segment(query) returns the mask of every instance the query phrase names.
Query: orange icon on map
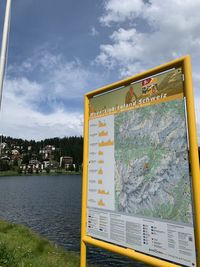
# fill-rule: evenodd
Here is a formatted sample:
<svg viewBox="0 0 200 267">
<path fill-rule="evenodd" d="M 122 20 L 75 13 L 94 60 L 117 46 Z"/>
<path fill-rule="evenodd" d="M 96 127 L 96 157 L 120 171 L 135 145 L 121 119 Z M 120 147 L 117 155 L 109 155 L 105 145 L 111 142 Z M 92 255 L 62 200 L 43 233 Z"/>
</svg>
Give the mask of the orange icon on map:
<svg viewBox="0 0 200 267">
<path fill-rule="evenodd" d="M 99 194 L 109 195 L 109 191 L 105 192 L 105 190 L 103 190 L 99 189 L 98 191 L 98 195 Z"/>
<path fill-rule="evenodd" d="M 103 164 L 105 162 L 103 160 L 99 160 L 98 162 L 99 164 Z"/>
<path fill-rule="evenodd" d="M 105 141 L 103 141 L 99 143 L 99 146 L 102 147 L 107 146 L 111 146 L 115 143 L 113 141 L 109 140 L 107 141 L 103 142 Z"/>
<path fill-rule="evenodd" d="M 103 155 L 104 154 L 103 151 L 99 151 L 98 154 L 99 155 Z"/>
<path fill-rule="evenodd" d="M 106 125 L 106 123 L 99 121 L 99 125 L 98 123 L 99 127 L 105 127 Z"/>
<path fill-rule="evenodd" d="M 99 179 L 98 182 L 98 184 L 103 184 L 103 183 L 102 179 Z"/>
<path fill-rule="evenodd" d="M 98 170 L 98 174 L 102 174 L 101 175 L 103 174 L 103 170 L 101 168 Z"/>
<path fill-rule="evenodd" d="M 99 132 L 99 136 L 101 137 L 108 136 L 108 132 L 102 131 L 103 132 Z"/>
<path fill-rule="evenodd" d="M 98 203 L 99 206 L 105 206 L 105 203 L 101 200 L 99 200 Z"/>
</svg>

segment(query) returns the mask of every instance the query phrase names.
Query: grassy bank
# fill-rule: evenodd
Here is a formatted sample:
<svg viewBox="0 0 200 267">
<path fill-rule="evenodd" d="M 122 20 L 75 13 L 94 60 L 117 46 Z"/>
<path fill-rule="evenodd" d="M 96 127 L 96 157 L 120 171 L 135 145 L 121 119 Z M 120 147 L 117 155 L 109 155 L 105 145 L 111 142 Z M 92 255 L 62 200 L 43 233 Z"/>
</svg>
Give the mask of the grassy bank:
<svg viewBox="0 0 200 267">
<path fill-rule="evenodd" d="M 0 171 L 0 177 L 3 176 L 15 176 L 20 174 L 16 171 L 12 170 L 7 170 L 9 171 Z"/>
<path fill-rule="evenodd" d="M 66 267 L 79 267 L 79 257 L 75 253 L 67 252 L 51 243 L 47 240 L 34 233 L 29 229 L 23 226 L 14 224 L 10 224 L 0 220 L 0 266 L 3 267 Z"/>
</svg>

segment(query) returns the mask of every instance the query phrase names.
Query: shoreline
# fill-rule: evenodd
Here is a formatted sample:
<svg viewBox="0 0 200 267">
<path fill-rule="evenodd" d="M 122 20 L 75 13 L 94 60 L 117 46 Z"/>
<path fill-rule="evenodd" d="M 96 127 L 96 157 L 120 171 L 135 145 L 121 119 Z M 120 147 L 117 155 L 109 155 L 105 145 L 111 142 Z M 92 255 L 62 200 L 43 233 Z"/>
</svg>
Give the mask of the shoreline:
<svg viewBox="0 0 200 267">
<path fill-rule="evenodd" d="M 57 171 L 46 173 L 48 172 L 36 173 L 19 173 L 18 171 L 14 171 L 10 170 L 8 171 L 0 171 L 0 177 L 4 177 L 19 176 L 48 176 L 65 175 L 82 175 L 82 172 L 68 171 Z"/>
</svg>

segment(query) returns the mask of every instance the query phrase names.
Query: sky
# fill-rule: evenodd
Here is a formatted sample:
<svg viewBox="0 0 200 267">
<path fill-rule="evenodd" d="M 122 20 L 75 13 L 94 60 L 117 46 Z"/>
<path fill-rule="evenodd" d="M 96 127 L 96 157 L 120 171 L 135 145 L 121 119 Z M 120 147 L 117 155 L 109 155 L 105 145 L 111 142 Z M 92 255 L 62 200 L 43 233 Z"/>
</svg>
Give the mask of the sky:
<svg viewBox="0 0 200 267">
<path fill-rule="evenodd" d="M 200 140 L 200 20 L 199 12 L 200 8 L 200 0 L 168 0 L 164 1 L 156 0 L 86 0 L 82 1 L 72 0 L 13 0 L 12 7 L 11 26 L 9 40 L 9 49 L 6 78 L 3 94 L 2 107 L 0 115 L 1 134 L 16 137 L 39 140 L 52 137 L 79 136 L 83 134 L 83 97 L 85 93 L 105 85 L 136 74 L 190 53 L 192 59 L 193 75 L 198 135 Z M 0 42 L 1 39 L 6 0 L 0 0 Z"/>
</svg>

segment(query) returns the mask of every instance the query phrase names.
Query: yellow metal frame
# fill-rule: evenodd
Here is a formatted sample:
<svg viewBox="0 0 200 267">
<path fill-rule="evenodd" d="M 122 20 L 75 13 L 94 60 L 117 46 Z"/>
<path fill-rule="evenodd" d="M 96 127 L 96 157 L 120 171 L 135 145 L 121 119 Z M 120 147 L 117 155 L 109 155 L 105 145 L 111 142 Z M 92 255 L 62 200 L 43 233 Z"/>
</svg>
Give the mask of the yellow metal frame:
<svg viewBox="0 0 200 267">
<path fill-rule="evenodd" d="M 200 267 L 200 174 L 198 152 L 198 146 L 195 113 L 192 79 L 192 73 L 190 56 L 185 56 L 144 72 L 129 78 L 109 85 L 88 93 L 84 97 L 84 149 L 83 172 L 82 195 L 82 211 L 81 234 L 81 254 L 80 267 L 86 267 L 86 246 L 91 245 L 99 247 L 131 258 L 138 261 L 141 261 L 152 266 L 163 267 L 176 267 L 181 266 L 164 260 L 135 251 L 133 249 L 125 248 L 102 241 L 88 236 L 86 231 L 87 215 L 87 195 L 88 163 L 88 141 L 89 119 L 89 100 L 96 95 L 111 91 L 112 90 L 119 87 L 129 85 L 129 84 L 148 77 L 173 68 L 182 67 L 184 78 L 184 94 L 186 98 L 186 107 L 188 127 L 188 132 L 190 155 L 190 159 L 192 179 L 192 184 L 194 211 L 194 219 L 195 237 L 197 261 L 197 267 Z"/>
</svg>

